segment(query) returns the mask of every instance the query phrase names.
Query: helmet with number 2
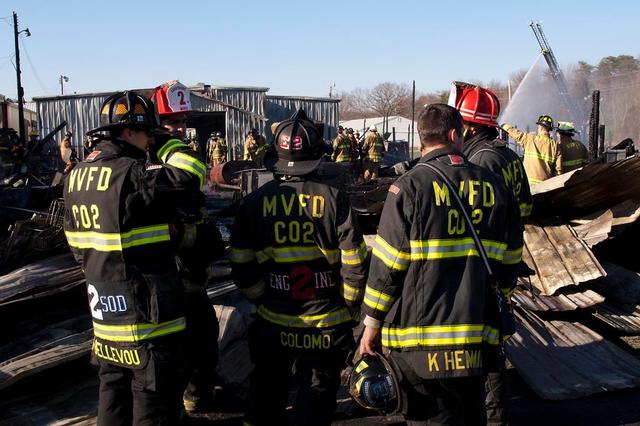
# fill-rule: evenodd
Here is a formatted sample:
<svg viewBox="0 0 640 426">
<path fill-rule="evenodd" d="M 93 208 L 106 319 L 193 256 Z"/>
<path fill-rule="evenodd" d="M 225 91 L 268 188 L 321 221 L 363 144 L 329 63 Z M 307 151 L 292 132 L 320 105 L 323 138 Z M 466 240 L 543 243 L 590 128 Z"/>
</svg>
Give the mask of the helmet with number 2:
<svg viewBox="0 0 640 426">
<path fill-rule="evenodd" d="M 187 87 L 178 81 L 174 80 L 160 86 L 155 89 L 155 102 L 158 114 L 162 117 L 172 114 L 183 113 L 189 113 L 192 109 L 190 96 L 190 92 Z"/>
</svg>

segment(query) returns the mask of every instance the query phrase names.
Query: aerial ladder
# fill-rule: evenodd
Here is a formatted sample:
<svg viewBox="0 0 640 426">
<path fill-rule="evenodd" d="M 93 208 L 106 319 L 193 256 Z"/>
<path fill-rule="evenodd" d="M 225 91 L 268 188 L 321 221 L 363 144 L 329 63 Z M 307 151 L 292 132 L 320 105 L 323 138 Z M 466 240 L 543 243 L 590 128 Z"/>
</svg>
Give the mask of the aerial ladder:
<svg viewBox="0 0 640 426">
<path fill-rule="evenodd" d="M 577 125 L 582 126 L 586 117 L 582 108 L 570 94 L 568 88 L 567 82 L 562 71 L 559 66 L 554 54 L 543 32 L 541 22 L 537 22 L 531 21 L 529 24 L 541 48 L 541 51 L 547 63 L 553 78 L 558 88 L 564 103 L 569 112 L 573 116 L 573 120 Z"/>
</svg>

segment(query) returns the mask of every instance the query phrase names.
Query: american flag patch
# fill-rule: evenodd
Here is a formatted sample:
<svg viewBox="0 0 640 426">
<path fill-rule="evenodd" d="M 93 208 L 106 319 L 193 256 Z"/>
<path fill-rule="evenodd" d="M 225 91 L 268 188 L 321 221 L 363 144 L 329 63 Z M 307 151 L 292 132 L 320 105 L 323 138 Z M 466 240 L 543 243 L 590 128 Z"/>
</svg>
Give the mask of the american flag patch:
<svg viewBox="0 0 640 426">
<path fill-rule="evenodd" d="M 398 195 L 400 191 L 400 188 L 395 185 L 391 185 L 389 188 L 389 192 L 394 193 L 392 194 Z"/>
<path fill-rule="evenodd" d="M 102 152 L 99 150 L 94 150 L 84 159 L 87 161 L 91 161 L 98 157 L 98 155 Z"/>
<path fill-rule="evenodd" d="M 450 161 L 452 165 L 459 165 L 464 164 L 464 158 L 460 156 L 456 155 L 448 155 Z"/>
</svg>

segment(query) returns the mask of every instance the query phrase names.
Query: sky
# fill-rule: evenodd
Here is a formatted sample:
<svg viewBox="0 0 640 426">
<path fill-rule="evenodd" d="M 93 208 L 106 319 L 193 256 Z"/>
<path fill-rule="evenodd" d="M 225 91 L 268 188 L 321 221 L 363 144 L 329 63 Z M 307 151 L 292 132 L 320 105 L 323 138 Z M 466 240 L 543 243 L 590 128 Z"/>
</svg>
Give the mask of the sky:
<svg viewBox="0 0 640 426">
<path fill-rule="evenodd" d="M 424 92 L 448 89 L 452 81 L 506 81 L 512 72 L 531 67 L 540 50 L 528 23 L 538 19 L 561 66 L 582 60 L 594 64 L 604 56 L 624 54 L 640 56 L 640 2 L 628 0 L 612 1 L 441 1 L 332 1 L 254 1 L 232 0 L 190 1 L 135 1 L 5 0 L 0 5 L 0 94 L 16 99 L 12 12 L 19 14 L 19 29 L 30 28 L 31 38 L 20 34 L 22 79 L 26 98 L 60 95 L 59 75 L 66 75 L 65 93 L 87 93 L 151 87 L 175 78 L 188 85 L 204 82 L 211 85 L 268 87 L 270 94 L 327 97 L 330 86 L 335 85 L 334 93 L 372 87 L 381 82 L 409 83 L 415 79 L 417 90 Z"/>
</svg>

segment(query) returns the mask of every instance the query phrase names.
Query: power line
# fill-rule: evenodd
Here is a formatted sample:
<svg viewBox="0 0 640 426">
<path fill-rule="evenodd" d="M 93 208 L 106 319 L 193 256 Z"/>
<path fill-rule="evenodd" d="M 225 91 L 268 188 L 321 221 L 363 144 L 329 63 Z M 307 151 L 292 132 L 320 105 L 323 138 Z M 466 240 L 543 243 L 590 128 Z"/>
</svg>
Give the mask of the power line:
<svg viewBox="0 0 640 426">
<path fill-rule="evenodd" d="M 50 89 L 46 88 L 35 68 L 32 62 L 24 41 L 21 38 L 20 40 L 22 47 L 22 49 L 24 52 L 26 56 L 31 69 L 40 87 L 43 91 L 50 91 Z"/>
</svg>

